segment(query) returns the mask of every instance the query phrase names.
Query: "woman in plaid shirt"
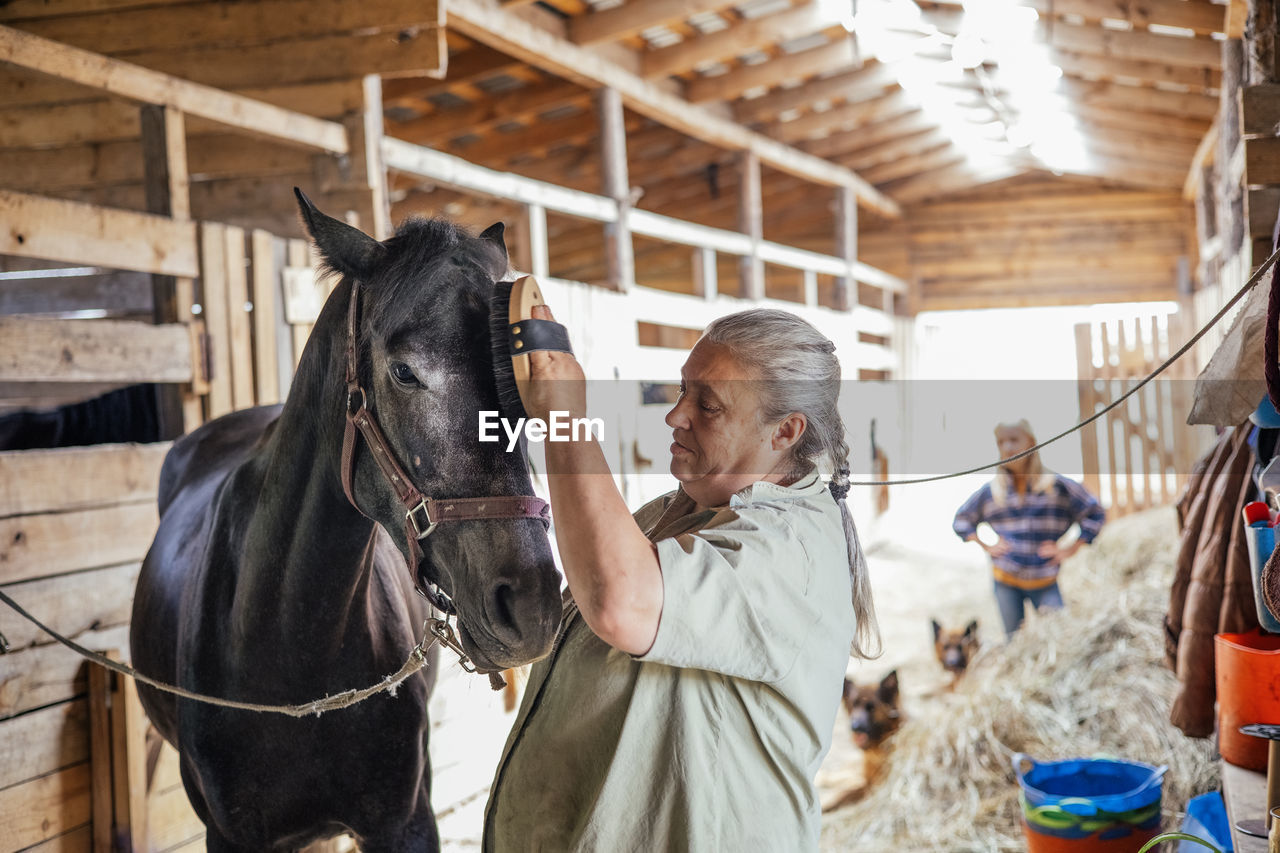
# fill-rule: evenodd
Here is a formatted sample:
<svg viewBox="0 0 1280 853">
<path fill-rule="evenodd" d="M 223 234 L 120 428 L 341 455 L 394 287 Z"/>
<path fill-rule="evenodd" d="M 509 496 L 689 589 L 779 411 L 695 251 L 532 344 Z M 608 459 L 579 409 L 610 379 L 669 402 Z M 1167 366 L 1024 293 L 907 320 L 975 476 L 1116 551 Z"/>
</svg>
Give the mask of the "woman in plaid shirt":
<svg viewBox="0 0 1280 853">
<path fill-rule="evenodd" d="M 1060 609 L 1064 604 L 1057 581 L 1060 563 L 1096 537 L 1104 522 L 1104 512 L 1098 500 L 1077 482 L 1043 468 L 1036 452 L 999 468 L 995 477 L 969 498 L 957 512 L 952 528 L 964 541 L 976 541 L 992 559 L 996 600 L 1008 635 L 1022 626 L 1026 601 L 1036 608 Z M 994 431 L 1001 458 L 1008 458 L 1035 446 L 1036 440 L 1027 420 L 999 424 Z M 989 546 L 977 538 L 977 525 L 986 521 L 998 535 L 997 543 Z M 1069 545 L 1060 546 L 1058 541 L 1074 523 L 1079 523 L 1080 536 Z"/>
</svg>

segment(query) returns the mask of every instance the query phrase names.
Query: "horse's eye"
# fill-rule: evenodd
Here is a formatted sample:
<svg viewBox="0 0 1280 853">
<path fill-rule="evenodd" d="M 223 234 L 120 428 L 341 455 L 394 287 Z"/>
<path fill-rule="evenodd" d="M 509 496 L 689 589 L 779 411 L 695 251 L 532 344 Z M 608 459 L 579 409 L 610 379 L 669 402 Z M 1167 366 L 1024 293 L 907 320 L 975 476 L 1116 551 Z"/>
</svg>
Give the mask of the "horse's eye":
<svg viewBox="0 0 1280 853">
<path fill-rule="evenodd" d="M 417 379 L 412 369 L 406 364 L 402 362 L 396 362 L 391 365 L 391 373 L 393 377 L 398 383 L 408 386 L 416 386 L 420 384 Z"/>
</svg>

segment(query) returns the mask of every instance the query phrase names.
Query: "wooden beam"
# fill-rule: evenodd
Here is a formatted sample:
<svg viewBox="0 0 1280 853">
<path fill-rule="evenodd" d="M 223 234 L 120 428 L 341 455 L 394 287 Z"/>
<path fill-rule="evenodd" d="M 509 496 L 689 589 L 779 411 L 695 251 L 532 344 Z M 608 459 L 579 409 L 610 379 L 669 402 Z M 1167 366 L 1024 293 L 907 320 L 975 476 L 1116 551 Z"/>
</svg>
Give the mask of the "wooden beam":
<svg viewBox="0 0 1280 853">
<path fill-rule="evenodd" d="M 757 98 L 737 101 L 734 105 L 734 114 L 737 120 L 745 124 L 774 119 L 780 114 L 792 110 L 808 110 L 815 102 L 830 101 L 856 102 L 873 98 L 898 85 L 898 74 L 892 67 L 869 60 L 864 67 L 841 72 L 819 79 L 811 80 L 797 87 L 775 91 Z"/>
<path fill-rule="evenodd" d="M 1260 186 L 1280 184 L 1280 137 L 1247 139 L 1244 141 L 1245 149 L 1245 174 L 1246 184 L 1250 186 Z"/>
<path fill-rule="evenodd" d="M 169 447 L 168 443 L 128 444 L 26 451 L 19 453 L 0 453 L 0 517 L 67 511 L 107 504 L 154 501 L 161 466 Z"/>
<path fill-rule="evenodd" d="M 624 112 L 621 98 L 615 89 L 605 88 L 596 92 L 596 109 L 599 119 L 602 193 L 617 204 L 617 219 L 604 225 L 606 267 L 610 288 L 620 292 L 629 292 L 635 284 L 635 265 L 631 234 L 628 221 L 631 207 Z"/>
<path fill-rule="evenodd" d="M 1087 75 L 1108 78 L 1128 78 L 1151 84 L 1162 82 L 1188 86 L 1203 93 L 1209 90 L 1218 90 L 1221 85 L 1221 71 L 1207 67 L 1197 67 L 1130 59 L 1122 59 L 1062 49 L 1050 49 L 1049 61 L 1063 70 L 1064 74 L 1076 77 Z M 1189 3 L 1193 0 L 1177 0 Z"/>
<path fill-rule="evenodd" d="M 1241 91 L 1241 132 L 1246 135 L 1280 136 L 1280 84 L 1268 83 L 1244 87 Z"/>
<path fill-rule="evenodd" d="M 1057 21 L 1051 28 L 1048 41 L 1051 47 L 1090 54 L 1097 54 L 1117 59 L 1132 60 L 1221 70 L 1221 47 L 1219 42 L 1202 37 L 1184 38 L 1143 31 L 1112 30 L 1099 27 L 1077 26 Z"/>
<path fill-rule="evenodd" d="M 856 46 L 852 38 L 845 36 L 817 47 L 788 54 L 780 54 L 756 65 L 744 65 L 720 75 L 696 77 L 685 85 L 685 98 L 694 103 L 738 98 L 744 93 L 757 88 L 770 88 L 789 80 L 809 78 L 825 72 L 855 66 L 858 60 Z"/>
<path fill-rule="evenodd" d="M 794 142 L 832 131 L 843 132 L 860 128 L 877 122 L 907 114 L 920 109 L 920 104 L 906 91 L 898 89 L 885 95 L 868 100 L 844 104 L 822 112 L 812 112 L 787 121 L 780 121 L 767 127 L 766 131 L 783 141 Z"/>
<path fill-rule="evenodd" d="M 683 41 L 675 45 L 646 51 L 641 54 L 641 74 L 647 78 L 681 74 L 706 63 L 727 60 L 761 47 L 811 35 L 826 30 L 833 29 L 833 21 L 817 2 L 806 4 L 776 13 L 738 22 L 723 30 Z"/>
<path fill-rule="evenodd" d="M 541 121 L 523 129 L 508 131 L 494 131 L 483 139 L 464 145 L 449 146 L 449 151 L 474 162 L 500 168 L 509 160 L 518 155 L 536 155 L 553 147 L 575 144 L 583 144 L 595 138 L 600 130 L 598 118 L 590 109 L 579 114 L 553 120 Z M 640 120 L 632 116 L 630 123 L 634 126 Z"/>
<path fill-rule="evenodd" d="M 143 4 L 91 14 L 67 15 L 15 22 L 17 27 L 49 40 L 121 58 L 149 51 L 194 50 L 206 47 L 247 47 L 347 34 L 380 32 L 392 39 L 409 30 L 440 29 L 443 25 L 443 10 L 438 2 L 411 0 L 365 0 L 359 4 L 336 0 L 276 0 L 230 4 L 204 1 L 158 5 Z"/>
<path fill-rule="evenodd" d="M 616 215 L 616 206 L 609 199 L 508 173 L 499 172 L 473 164 L 458 157 L 391 138 L 385 138 L 383 152 L 388 169 L 417 175 L 448 186 L 492 197 L 505 199 L 522 204 L 537 204 L 549 211 L 601 222 L 611 221 Z"/>
<path fill-rule="evenodd" d="M 179 111 L 167 106 L 143 105 L 140 112 L 147 212 L 181 222 L 190 221 L 190 200 L 184 115 Z M 190 319 L 194 288 L 193 279 L 161 275 L 152 275 L 153 304 L 152 318 L 156 324 L 185 323 Z M 198 425 L 199 402 L 191 394 L 186 406 L 193 423 L 185 423 L 183 391 L 175 387 L 157 388 L 158 423 L 160 436 L 167 439 L 179 436 Z"/>
<path fill-rule="evenodd" d="M 306 147 L 341 154 L 348 150 L 345 132 L 341 125 L 313 118 L 138 66 L 46 40 L 8 27 L 0 26 L 0 60 L 141 103 L 167 104 L 191 116 L 196 116 L 244 131 Z"/>
<path fill-rule="evenodd" d="M 105 143 L 73 145 L 54 149 L 24 148 L 0 149 L 0 186 L 19 191 L 56 193 L 63 189 L 143 183 L 145 158 L 140 142 L 130 140 Z M 310 156 L 298 149 L 254 138 L 225 134 L 188 137 L 187 147 L 189 180 L 194 183 L 224 178 L 296 174 L 309 168 Z"/>
<path fill-rule="evenodd" d="M 682 22 L 696 15 L 720 11 L 734 6 L 733 0 L 633 0 L 619 6 L 574 17 L 568 21 L 568 33 L 570 40 L 579 45 L 588 45 L 606 41 L 614 41 L 634 35 L 647 28 Z"/>
<path fill-rule="evenodd" d="M 1075 101 L 1071 106 L 1071 112 L 1083 120 L 1093 124 L 1147 134 L 1154 134 L 1168 139 L 1179 138 L 1192 143 L 1198 142 L 1208 130 L 1212 119 L 1183 118 L 1171 114 L 1157 113 L 1139 109 L 1127 109 L 1121 105 L 1094 104 Z"/>
<path fill-rule="evenodd" d="M 763 240 L 763 214 L 761 192 L 761 170 L 759 158 L 749 151 L 739 161 L 740 183 L 738 218 L 740 232 L 748 236 L 752 245 L 751 253 L 740 258 L 740 286 L 739 295 L 743 298 L 755 301 L 764 298 L 764 265 L 758 254 L 760 244 Z"/>
<path fill-rule="evenodd" d="M 0 220 L 9 224 L 0 231 L 0 254 L 65 261 L 74 263 L 188 277 L 197 276 L 194 226 L 189 223 L 177 223 L 166 218 L 39 197 L 0 189 Z"/>
<path fill-rule="evenodd" d="M 938 128 L 938 123 L 922 110 L 918 110 L 873 123 L 853 134 L 837 134 L 803 143 L 803 149 L 815 155 L 828 158 L 874 151 L 878 146 L 898 140 L 912 134 Z"/>
<path fill-rule="evenodd" d="M 969 189 L 1006 178 L 1027 170 L 1023 167 L 1012 165 L 999 165 L 976 169 L 963 162 L 954 165 L 919 173 L 889 186 L 888 191 L 900 201 L 914 203 L 925 199 Z"/>
<path fill-rule="evenodd" d="M 185 326 L 178 324 L 160 326 L 123 320 L 51 320 L 34 318 L 0 317 L 0 374 L 6 381 L 47 382 L 190 382 L 192 377 L 192 358 L 189 334 Z"/>
<path fill-rule="evenodd" d="M 1190 29 L 1201 35 L 1223 32 L 1223 7 L 1219 4 L 1197 0 L 1052 0 L 1051 4 L 1042 0 L 1024 1 L 1020 4 L 1036 7 L 1040 12 L 1060 16 L 1077 16 L 1093 23 L 1106 18 L 1125 21 L 1142 28 L 1153 25 Z"/>
<path fill-rule="evenodd" d="M 575 84 L 556 81 L 549 81 L 541 84 L 522 87 L 513 91 L 487 98 L 466 106 L 439 110 L 409 121 L 393 121 L 389 123 L 391 131 L 396 137 L 423 145 L 437 146 L 464 134 L 483 134 L 506 122 L 531 122 L 539 113 L 558 107 L 571 104 L 582 106 L 589 100 L 590 93 Z"/>
<path fill-rule="evenodd" d="M 1207 123 L 1217 115 L 1219 98 L 1192 93 L 1184 93 L 1127 86 L 1111 83 L 1096 83 L 1072 79 L 1060 80 L 1059 91 L 1073 100 L 1073 105 L 1106 107 L 1110 109 L 1129 110 L 1136 112 L 1167 113 L 1177 118 L 1188 119 L 1197 119 Z"/>
<path fill-rule="evenodd" d="M 858 229 L 856 201 L 845 188 L 836 189 L 835 210 L 835 253 L 852 267 L 858 259 Z M 848 311 L 856 300 L 856 281 L 851 275 L 836 278 L 834 301 L 837 310 Z"/>
<path fill-rule="evenodd" d="M 839 155 L 835 160 L 856 169 L 869 169 L 879 166 L 888 165 L 901 159 L 919 155 L 952 141 L 949 133 L 937 126 L 921 131 L 917 130 L 867 148 L 860 148 L 851 153 Z"/>
<path fill-rule="evenodd" d="M 260 45 L 203 46 L 190 49 L 177 48 L 128 54 L 127 61 L 185 80 L 193 81 L 222 90 L 271 85 L 283 85 L 355 79 L 370 73 L 380 73 L 390 77 L 438 77 L 442 76 L 443 32 L 432 27 L 418 31 L 408 30 L 402 35 L 383 33 L 323 36 L 317 38 Z"/>
<path fill-rule="evenodd" d="M 22 783 L 5 791 L 4 797 L 0 797 L 0 824 L 6 827 L 6 843 L 16 850 L 34 846 L 53 839 L 79 826 L 89 823 L 91 815 L 91 781 L 89 764 L 84 762 L 58 771 L 49 775 Z"/>
<path fill-rule="evenodd" d="M 926 172 L 966 161 L 967 157 L 964 152 L 948 141 L 931 149 L 867 169 L 867 178 L 879 185 L 922 172 Z"/>
<path fill-rule="evenodd" d="M 1227 39 L 1234 40 L 1242 38 L 1245 31 L 1248 18 L 1249 6 L 1248 0 L 1228 0 L 1224 18 L 1223 30 Z"/>
<path fill-rule="evenodd" d="M 734 122 L 690 104 L 622 69 L 616 64 L 503 11 L 490 0 L 452 0 L 448 5 L 449 27 L 551 73 L 593 88 L 605 85 L 617 88 L 628 108 L 693 137 L 725 148 L 754 151 L 764 165 L 822 184 L 854 187 L 862 203 L 885 217 L 895 218 L 901 215 L 897 205 L 852 172 L 752 132 Z"/>
</svg>

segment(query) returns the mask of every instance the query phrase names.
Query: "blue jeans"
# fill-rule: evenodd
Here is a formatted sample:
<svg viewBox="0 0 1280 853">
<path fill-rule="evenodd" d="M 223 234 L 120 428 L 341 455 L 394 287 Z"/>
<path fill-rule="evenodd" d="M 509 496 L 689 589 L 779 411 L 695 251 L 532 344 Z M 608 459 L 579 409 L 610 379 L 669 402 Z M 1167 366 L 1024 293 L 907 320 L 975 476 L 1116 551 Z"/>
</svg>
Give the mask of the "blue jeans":
<svg viewBox="0 0 1280 853">
<path fill-rule="evenodd" d="M 1006 635 L 1011 635 L 1020 628 L 1024 620 L 1025 608 L 1024 602 L 1029 602 L 1034 609 L 1062 609 L 1064 605 L 1060 589 L 1056 581 L 1049 586 L 1040 589 L 1026 590 L 995 581 L 994 590 L 997 603 L 1006 631 Z"/>
</svg>

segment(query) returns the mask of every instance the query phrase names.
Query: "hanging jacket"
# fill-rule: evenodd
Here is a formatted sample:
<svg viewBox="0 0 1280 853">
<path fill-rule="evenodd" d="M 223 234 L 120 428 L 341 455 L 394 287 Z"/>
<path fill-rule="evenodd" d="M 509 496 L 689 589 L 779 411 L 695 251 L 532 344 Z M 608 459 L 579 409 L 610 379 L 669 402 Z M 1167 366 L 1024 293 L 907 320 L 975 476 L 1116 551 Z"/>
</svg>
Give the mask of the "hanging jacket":
<svg viewBox="0 0 1280 853">
<path fill-rule="evenodd" d="M 1258 627 L 1241 511 L 1244 504 L 1253 499 L 1254 487 L 1252 480 L 1253 454 L 1247 439 L 1252 425 L 1247 422 L 1221 435 L 1217 445 L 1196 466 L 1177 505 L 1180 545 L 1165 626 L 1166 661 L 1176 672 L 1180 684 L 1170 711 L 1170 722 L 1190 737 L 1208 737 L 1214 732 L 1215 714 L 1214 633 L 1242 632 Z"/>
</svg>

